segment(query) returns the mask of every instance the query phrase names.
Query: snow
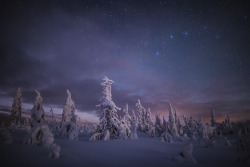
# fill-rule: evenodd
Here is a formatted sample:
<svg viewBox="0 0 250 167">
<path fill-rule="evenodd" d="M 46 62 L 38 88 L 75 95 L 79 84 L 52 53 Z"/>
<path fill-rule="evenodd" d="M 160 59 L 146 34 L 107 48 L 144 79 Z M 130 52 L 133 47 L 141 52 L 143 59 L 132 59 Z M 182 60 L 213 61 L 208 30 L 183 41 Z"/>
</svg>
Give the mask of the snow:
<svg viewBox="0 0 250 167">
<path fill-rule="evenodd" d="M 60 146 L 54 143 L 50 146 L 49 157 L 50 158 L 59 158 L 60 154 Z"/>
<path fill-rule="evenodd" d="M 4 137 L 0 134 L 1 165 L 10 167 L 13 166 L 34 166 L 38 167 L 42 166 L 51 167 L 72 166 L 76 167 L 89 166 L 113 166 L 126 167 L 124 166 L 134 167 L 143 166 L 141 167 L 170 166 L 178 167 L 185 166 L 202 166 L 206 167 L 213 166 L 249 166 L 249 152 L 241 151 L 231 148 L 226 148 L 224 145 L 226 139 L 218 137 L 215 140 L 216 142 L 212 148 L 207 148 L 199 146 L 197 143 L 192 142 L 193 148 L 190 148 L 189 142 L 183 142 L 178 140 L 171 143 L 165 142 L 161 142 L 160 137 L 153 138 L 145 134 L 139 133 L 139 140 L 120 140 L 122 139 L 103 141 L 91 142 L 89 141 L 90 135 L 87 133 L 80 133 L 78 141 L 73 141 L 56 137 L 54 142 L 58 144 L 52 144 L 49 149 L 46 147 L 39 147 L 35 145 L 27 145 L 22 143 L 23 139 L 27 134 L 25 130 L 12 130 L 8 133 L 11 133 L 13 140 L 11 144 L 4 143 Z M 197 162 L 196 164 L 187 160 L 173 161 L 181 151 L 188 155 L 192 152 L 192 156 Z M 235 141 L 232 137 L 232 145 L 235 146 Z M 14 154 L 16 159 L 9 160 Z M 1 132 L 6 131 L 6 129 L 1 129 Z M 59 156 L 60 158 L 54 159 L 51 157 L 55 158 Z"/>
<path fill-rule="evenodd" d="M 31 144 L 41 146 L 45 146 L 49 147 L 53 142 L 54 141 L 54 137 L 52 133 L 50 132 L 49 128 L 46 124 L 42 124 L 42 125 L 36 127 L 32 133 L 31 136 L 28 141 L 28 144 Z"/>
<path fill-rule="evenodd" d="M 190 143 L 188 144 L 182 148 L 182 149 L 178 155 L 172 160 L 176 161 L 181 162 L 186 162 L 197 163 L 196 159 L 194 158 L 192 154 L 193 150 L 193 145 L 194 144 Z"/>
<path fill-rule="evenodd" d="M 31 111 L 31 119 L 32 117 L 31 126 L 33 127 L 38 125 L 44 122 L 45 113 L 43 107 L 42 102 L 43 104 L 43 100 L 39 91 L 35 90 L 36 94 L 37 94 L 35 102 L 33 107 Z"/>
<path fill-rule="evenodd" d="M 110 134 L 109 130 L 106 130 L 104 133 L 103 140 L 105 141 L 110 140 Z"/>
<path fill-rule="evenodd" d="M 21 88 L 19 87 L 18 89 L 12 105 L 11 116 L 10 114 L 13 126 L 14 125 L 18 125 L 16 124 L 20 123 L 22 106 L 21 101 L 22 94 L 21 93 Z"/>
<path fill-rule="evenodd" d="M 75 123 L 71 121 L 72 122 L 65 123 L 61 129 L 60 136 L 61 137 L 65 137 L 69 139 L 70 140 L 77 140 L 78 138 L 78 131 L 77 127 Z"/>
</svg>

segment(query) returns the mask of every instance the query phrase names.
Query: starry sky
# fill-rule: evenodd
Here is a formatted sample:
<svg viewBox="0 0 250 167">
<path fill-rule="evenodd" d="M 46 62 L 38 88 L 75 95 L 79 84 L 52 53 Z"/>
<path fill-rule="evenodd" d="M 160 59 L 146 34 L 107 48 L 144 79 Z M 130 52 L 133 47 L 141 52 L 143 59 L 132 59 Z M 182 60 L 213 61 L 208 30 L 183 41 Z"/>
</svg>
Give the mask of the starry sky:
<svg viewBox="0 0 250 167">
<path fill-rule="evenodd" d="M 204 120 L 209 121 L 210 109 L 214 108 L 217 120 L 222 121 L 228 113 L 233 121 L 250 119 L 250 14 L 249 16 L 250 2 L 246 0 L 235 1 L 231 0 L 196 0 L 147 0 L 143 1 L 127 0 L 112 1 L 98 0 L 48 0 L 31 2 L 19 0 L 0 1 L 1 24 L 0 29 L 0 97 L 1 105 L 11 104 L 17 88 L 22 86 L 23 103 L 32 105 L 35 99 L 35 89 L 39 90 L 43 97 L 45 106 L 63 107 L 66 100 L 66 89 L 70 90 L 78 111 L 83 113 L 94 114 L 101 95 L 102 88 L 100 83 L 105 75 L 115 82 L 112 88 L 113 100 L 117 106 L 123 108 L 128 103 L 130 109 L 135 108 L 135 104 L 138 98 L 141 99 L 142 105 L 146 108 L 150 107 L 153 114 L 157 112 L 168 117 L 168 102 L 172 102 L 180 116 L 185 115 L 197 118 L 202 116 Z"/>
</svg>

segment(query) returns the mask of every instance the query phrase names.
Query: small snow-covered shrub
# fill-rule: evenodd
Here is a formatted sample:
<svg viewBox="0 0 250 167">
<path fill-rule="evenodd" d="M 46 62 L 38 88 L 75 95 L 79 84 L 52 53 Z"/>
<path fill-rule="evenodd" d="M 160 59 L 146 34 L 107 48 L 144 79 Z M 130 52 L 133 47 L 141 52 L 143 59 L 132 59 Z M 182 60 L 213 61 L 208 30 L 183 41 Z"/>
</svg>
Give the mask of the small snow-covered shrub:
<svg viewBox="0 0 250 167">
<path fill-rule="evenodd" d="M 155 127 L 152 126 L 149 131 L 149 133 L 151 137 L 155 137 Z"/>
<path fill-rule="evenodd" d="M 89 140 L 90 141 L 104 140 L 105 141 L 110 140 L 110 134 L 109 130 L 106 130 L 102 133 L 97 133 L 93 134 Z"/>
<path fill-rule="evenodd" d="M 162 139 L 161 137 L 162 141 L 165 141 L 170 143 L 173 143 L 172 137 L 169 133 L 165 132 L 161 135 Z"/>
<path fill-rule="evenodd" d="M 102 136 L 102 133 L 97 133 L 93 134 L 89 140 L 90 141 L 94 141 L 101 140 Z"/>
<path fill-rule="evenodd" d="M 139 139 L 138 138 L 138 137 L 137 133 L 133 132 L 132 132 L 130 136 L 130 139 L 135 140 Z"/>
<path fill-rule="evenodd" d="M 129 138 L 133 140 L 137 140 L 138 139 L 137 130 L 138 126 L 135 120 L 133 121 L 132 122 L 130 129 L 131 127 L 131 133 L 129 137 Z"/>
<path fill-rule="evenodd" d="M 119 137 L 122 139 L 127 139 L 128 137 L 126 131 L 126 129 L 121 129 Z"/>
<path fill-rule="evenodd" d="M 186 133 L 184 133 L 181 137 L 181 141 L 185 141 L 189 139 Z"/>
<path fill-rule="evenodd" d="M 78 131 L 77 127 L 75 123 L 71 121 L 72 122 L 65 123 L 63 126 L 61 130 L 60 137 L 66 137 L 70 140 L 78 140 Z"/>
<path fill-rule="evenodd" d="M 51 145 L 50 146 L 49 150 L 50 148 L 49 153 L 49 158 L 59 158 L 60 154 L 60 146 L 54 143 Z"/>
<path fill-rule="evenodd" d="M 232 147 L 232 145 L 230 141 L 226 138 L 225 139 L 225 147 Z"/>
<path fill-rule="evenodd" d="M 202 140 L 199 142 L 200 146 L 203 146 L 207 148 L 213 147 L 213 143 L 214 143 L 212 139 L 206 139 Z"/>
<path fill-rule="evenodd" d="M 42 124 L 42 125 L 36 127 L 32 133 L 30 139 L 28 141 L 29 144 L 32 144 L 40 146 L 48 146 L 52 144 L 54 140 L 54 136 L 53 135 L 50 131 L 48 126 L 46 124 Z"/>
<path fill-rule="evenodd" d="M 190 144 L 184 146 L 180 152 L 173 160 L 179 162 L 186 162 L 197 163 L 196 159 L 194 158 L 192 154 L 193 150 L 193 146 L 192 143 L 188 143 Z"/>
</svg>

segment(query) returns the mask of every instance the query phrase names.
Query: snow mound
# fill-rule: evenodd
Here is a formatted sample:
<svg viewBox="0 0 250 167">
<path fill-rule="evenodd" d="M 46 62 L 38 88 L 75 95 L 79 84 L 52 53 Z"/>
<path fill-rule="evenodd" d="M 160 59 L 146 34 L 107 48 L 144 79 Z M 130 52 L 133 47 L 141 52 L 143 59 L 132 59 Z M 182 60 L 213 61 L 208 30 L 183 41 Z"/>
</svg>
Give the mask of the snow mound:
<svg viewBox="0 0 250 167">
<path fill-rule="evenodd" d="M 165 142 L 173 143 L 172 137 L 169 133 L 165 132 L 161 135 L 161 140 Z"/>
<path fill-rule="evenodd" d="M 37 126 L 33 132 L 32 131 L 31 137 L 28 141 L 28 144 L 32 144 L 40 146 L 48 146 L 52 144 L 54 140 L 54 136 L 53 135 L 50 131 L 48 126 L 46 124 L 42 124 L 44 125 Z"/>
<path fill-rule="evenodd" d="M 77 127 L 75 123 L 71 121 L 72 122 L 65 123 L 63 126 L 61 130 L 60 137 L 66 137 L 70 140 L 78 140 L 78 131 Z"/>
<path fill-rule="evenodd" d="M 42 118 L 44 114 L 44 111 L 42 110 L 36 110 L 34 109 L 30 112 L 32 112 L 32 118 L 33 118 L 31 122 L 32 127 L 33 126 L 35 126 L 39 123 L 42 122 Z"/>
<path fill-rule="evenodd" d="M 59 158 L 60 154 L 60 146 L 54 143 L 50 146 L 49 154 L 49 158 Z"/>
<path fill-rule="evenodd" d="M 192 154 L 193 150 L 193 146 L 192 143 L 190 143 L 186 145 L 182 148 L 181 152 L 172 160 L 179 162 L 186 162 L 197 163 L 196 159 L 194 158 Z"/>
</svg>

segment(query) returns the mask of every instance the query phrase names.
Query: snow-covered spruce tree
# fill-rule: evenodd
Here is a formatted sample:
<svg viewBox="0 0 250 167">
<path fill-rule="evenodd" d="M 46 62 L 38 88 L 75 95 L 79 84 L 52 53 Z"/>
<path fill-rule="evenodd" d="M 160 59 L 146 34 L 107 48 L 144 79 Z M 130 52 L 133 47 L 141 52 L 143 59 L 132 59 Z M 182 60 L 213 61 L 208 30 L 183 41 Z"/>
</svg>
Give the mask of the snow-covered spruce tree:
<svg viewBox="0 0 250 167">
<path fill-rule="evenodd" d="M 126 139 L 130 136 L 131 132 L 130 128 L 131 124 L 131 117 L 128 112 L 128 104 L 126 104 L 126 108 L 124 110 L 125 114 L 121 120 L 120 121 L 121 130 L 120 132 L 121 134 L 120 133 L 121 138 Z"/>
<path fill-rule="evenodd" d="M 169 129 L 168 124 L 165 118 L 165 116 L 163 116 L 163 125 L 162 126 L 164 131 L 167 132 L 165 131 L 169 132 Z"/>
<path fill-rule="evenodd" d="M 211 124 L 212 126 L 216 126 L 217 124 L 216 120 L 215 119 L 214 109 L 212 107 L 211 112 Z"/>
<path fill-rule="evenodd" d="M 145 119 L 144 124 L 144 129 L 147 133 L 150 129 L 151 131 L 151 129 L 153 125 L 151 118 L 151 112 L 149 107 L 147 111 L 146 109 L 145 116 L 145 117 L 144 121 Z"/>
<path fill-rule="evenodd" d="M 210 125 L 204 125 L 202 121 L 202 118 L 200 118 L 196 132 L 196 140 L 197 138 L 200 144 L 201 145 L 207 147 L 212 147 L 213 144 L 212 137 L 209 130 L 210 129 Z"/>
<path fill-rule="evenodd" d="M 131 122 L 136 122 L 134 123 L 138 124 L 138 122 L 137 118 L 133 109 L 132 110 Z"/>
<path fill-rule="evenodd" d="M 177 130 L 177 133 L 180 135 L 182 135 L 182 127 L 179 117 L 178 117 L 176 108 L 174 106 L 174 110 L 175 114 L 174 113 L 175 117 L 175 122 Z"/>
<path fill-rule="evenodd" d="M 20 86 L 17 90 L 12 106 L 11 113 L 10 118 L 11 116 L 11 123 L 12 125 L 16 125 L 20 122 L 21 116 L 21 110 L 22 106 L 21 101 L 22 94 L 21 93 L 21 89 Z"/>
<path fill-rule="evenodd" d="M 197 132 L 198 122 L 195 120 L 194 120 L 192 116 L 189 118 L 188 124 L 189 130 L 190 130 L 188 136 L 188 137 L 194 139 L 195 141 L 197 136 Z"/>
<path fill-rule="evenodd" d="M 159 113 L 156 113 L 155 118 L 155 130 L 158 134 L 160 137 L 161 135 L 164 131 L 165 130 L 162 126 L 162 123 L 159 115 L 157 114 Z"/>
<path fill-rule="evenodd" d="M 132 117 L 131 119 L 131 117 L 129 113 L 128 112 L 128 104 L 126 104 L 126 106 L 124 110 L 122 111 L 126 114 L 123 116 L 123 118 L 127 124 L 129 128 L 130 126 Z"/>
<path fill-rule="evenodd" d="M 174 111 L 174 119 L 175 117 L 174 121 L 175 119 L 175 123 L 177 126 L 178 120 L 177 112 L 175 107 L 173 107 Z"/>
<path fill-rule="evenodd" d="M 50 111 L 51 115 L 51 121 L 54 123 L 56 123 L 56 118 L 53 111 L 53 110 L 52 106 Z"/>
<path fill-rule="evenodd" d="M 36 100 L 33 107 L 31 111 L 31 119 L 32 117 L 31 123 L 31 127 L 34 127 L 44 122 L 44 119 L 45 115 L 42 103 L 43 103 L 43 100 L 39 91 L 35 90 L 36 94 L 37 94 L 36 99 Z"/>
<path fill-rule="evenodd" d="M 67 95 L 68 95 L 66 103 L 64 107 L 62 115 L 61 128 L 60 136 L 62 137 L 66 137 L 71 140 L 77 140 L 78 138 L 78 129 L 76 125 L 76 118 L 77 116 L 75 114 L 75 105 L 71 97 L 71 94 L 69 90 L 67 90 Z"/>
<path fill-rule="evenodd" d="M 145 132 L 145 113 L 146 113 L 145 109 L 141 104 L 140 99 L 138 99 L 138 102 L 136 104 L 138 115 L 138 130 L 142 132 Z"/>
<path fill-rule="evenodd" d="M 120 138 L 120 130 L 121 132 L 120 122 L 117 114 L 117 110 L 121 110 L 115 104 L 112 99 L 111 88 L 111 86 L 113 82 L 112 80 L 108 79 L 108 77 L 104 77 L 103 81 L 101 84 L 103 87 L 103 91 L 102 93 L 103 95 L 100 100 L 101 102 L 97 107 L 99 108 L 100 116 L 99 120 L 100 120 L 99 124 L 97 127 L 96 132 L 90 139 L 91 141 L 98 140 L 104 140 L 104 134 L 108 131 L 110 135 L 110 139 L 115 139 Z"/>
<path fill-rule="evenodd" d="M 222 122 L 224 123 L 219 124 L 217 127 L 217 131 L 222 131 L 220 132 L 224 135 L 229 135 L 233 133 L 232 128 L 231 122 L 230 121 L 230 117 L 227 115 L 225 119 L 226 120 Z"/>
<path fill-rule="evenodd" d="M 137 118 L 134 112 L 134 110 L 132 110 L 131 125 L 130 127 L 131 133 L 129 137 L 130 137 L 130 139 L 134 140 L 138 139 L 137 130 L 138 127 Z"/>
<path fill-rule="evenodd" d="M 183 130 L 184 135 L 187 135 L 188 138 L 195 139 L 197 134 L 197 129 L 198 125 L 197 121 L 193 120 L 192 116 L 190 117 L 188 118 L 190 119 L 186 118 L 183 114 L 184 123 Z"/>
<path fill-rule="evenodd" d="M 179 136 L 178 132 L 177 131 L 175 118 L 173 113 L 173 109 L 171 103 L 169 103 L 169 120 L 168 124 L 169 122 L 170 134 L 173 136 Z"/>
<path fill-rule="evenodd" d="M 48 125 L 49 125 L 49 126 L 53 133 L 56 133 L 59 127 L 57 123 L 56 118 L 53 111 L 52 106 L 50 111 L 51 115 L 51 119 Z"/>
<path fill-rule="evenodd" d="M 66 90 L 68 96 L 67 99 L 66 103 L 64 107 L 62 115 L 62 119 L 61 123 L 62 125 L 69 122 L 73 122 L 76 123 L 75 107 L 75 105 L 71 97 L 71 94 L 69 90 Z"/>
</svg>

